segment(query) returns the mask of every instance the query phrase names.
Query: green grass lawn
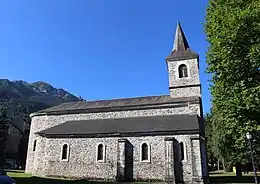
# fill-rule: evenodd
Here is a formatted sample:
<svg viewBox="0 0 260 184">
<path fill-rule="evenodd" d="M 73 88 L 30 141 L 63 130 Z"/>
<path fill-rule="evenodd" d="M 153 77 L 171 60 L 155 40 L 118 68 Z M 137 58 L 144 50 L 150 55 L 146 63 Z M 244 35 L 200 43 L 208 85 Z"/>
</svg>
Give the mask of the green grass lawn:
<svg viewBox="0 0 260 184">
<path fill-rule="evenodd" d="M 7 174 L 15 180 L 17 184 L 76 184 L 109 184 L 109 182 L 85 181 L 81 180 L 71 180 L 56 178 L 48 178 L 35 177 L 28 174 L 25 174 L 24 171 L 17 170 L 13 170 L 11 171 L 7 171 Z M 237 178 L 234 173 L 230 172 L 219 171 L 215 172 L 211 172 L 210 175 L 210 184 L 223 184 L 227 183 L 238 184 L 247 184 L 254 183 L 254 179 L 252 173 L 245 175 L 244 174 L 242 178 Z"/>
<path fill-rule="evenodd" d="M 249 174 L 242 174 L 244 175 L 240 178 L 236 177 L 235 173 L 233 172 L 217 171 L 213 171 L 215 172 L 210 172 L 210 183 L 215 183 L 222 184 L 226 183 L 239 184 L 237 183 L 244 184 L 249 184 L 254 183 L 254 179 L 253 174 L 251 171 Z M 258 174 L 259 176 L 259 173 Z"/>
<path fill-rule="evenodd" d="M 28 178 L 32 176 L 28 174 L 23 173 L 25 172 L 24 171 L 18 170 L 14 170 L 8 171 L 7 169 L 7 175 L 11 177 L 20 178 Z"/>
<path fill-rule="evenodd" d="M 73 180 L 57 178 L 45 177 L 44 178 L 32 176 L 28 174 L 25 174 L 24 171 L 17 170 L 13 170 L 11 171 L 7 171 L 7 175 L 11 177 L 15 180 L 17 184 L 75 184 L 73 183 L 80 184 L 89 184 L 94 183 L 92 184 L 97 184 L 101 183 L 103 184 L 106 182 L 87 181 L 79 180 Z M 105 183 L 108 184 L 108 182 Z"/>
</svg>

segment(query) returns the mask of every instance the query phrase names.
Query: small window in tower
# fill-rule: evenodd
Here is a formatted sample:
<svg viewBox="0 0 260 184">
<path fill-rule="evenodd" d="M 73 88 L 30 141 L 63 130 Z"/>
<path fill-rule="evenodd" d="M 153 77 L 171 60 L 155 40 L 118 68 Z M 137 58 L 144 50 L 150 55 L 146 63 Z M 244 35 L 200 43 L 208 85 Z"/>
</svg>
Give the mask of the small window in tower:
<svg viewBox="0 0 260 184">
<path fill-rule="evenodd" d="M 188 70 L 186 65 L 185 64 L 181 64 L 179 67 L 179 78 L 189 77 L 188 76 Z"/>
<path fill-rule="evenodd" d="M 62 160 L 68 160 L 69 148 L 67 144 L 64 144 L 62 148 Z"/>
</svg>

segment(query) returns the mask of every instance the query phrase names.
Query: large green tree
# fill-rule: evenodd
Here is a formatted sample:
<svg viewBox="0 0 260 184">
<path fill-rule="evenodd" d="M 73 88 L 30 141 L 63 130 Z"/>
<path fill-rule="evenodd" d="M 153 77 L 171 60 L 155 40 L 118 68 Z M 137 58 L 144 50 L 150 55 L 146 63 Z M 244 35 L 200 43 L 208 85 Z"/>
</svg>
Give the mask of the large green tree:
<svg viewBox="0 0 260 184">
<path fill-rule="evenodd" d="M 260 139 L 255 133 L 260 129 L 259 125 L 260 121 L 260 83 L 259 79 L 260 65 L 260 1 L 252 0 L 209 0 L 206 16 L 205 29 L 206 34 L 209 45 L 209 49 L 207 55 L 208 72 L 212 74 L 212 84 L 211 88 L 213 107 L 213 114 L 215 121 L 214 144 L 218 149 L 220 154 L 230 163 L 237 166 L 237 174 L 240 174 L 239 166 L 244 163 L 249 162 L 249 155 L 247 141 L 245 138 L 246 131 L 255 134 L 254 139 Z M 256 144 L 255 148 L 260 147 Z M 254 142 L 259 144 L 259 141 Z M 257 155 L 257 150 L 255 149 Z"/>
</svg>

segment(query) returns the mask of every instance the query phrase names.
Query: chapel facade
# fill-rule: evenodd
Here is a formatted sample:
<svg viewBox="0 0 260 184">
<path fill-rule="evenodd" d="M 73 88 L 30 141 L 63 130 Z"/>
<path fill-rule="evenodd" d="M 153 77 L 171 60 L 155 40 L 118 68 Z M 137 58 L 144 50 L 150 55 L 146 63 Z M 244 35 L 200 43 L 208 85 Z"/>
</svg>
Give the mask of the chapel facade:
<svg viewBox="0 0 260 184">
<path fill-rule="evenodd" d="M 201 85 L 199 77 L 199 56 L 191 50 L 180 24 L 178 22 L 174 43 L 174 47 L 170 55 L 166 58 L 166 62 L 169 76 L 169 95 L 117 99 L 86 102 L 82 101 L 66 103 L 31 114 L 32 119 L 29 139 L 26 168 L 26 172 L 36 176 L 52 176 L 99 180 L 128 181 L 157 181 L 175 183 L 207 183 L 207 163 L 201 94 Z"/>
</svg>

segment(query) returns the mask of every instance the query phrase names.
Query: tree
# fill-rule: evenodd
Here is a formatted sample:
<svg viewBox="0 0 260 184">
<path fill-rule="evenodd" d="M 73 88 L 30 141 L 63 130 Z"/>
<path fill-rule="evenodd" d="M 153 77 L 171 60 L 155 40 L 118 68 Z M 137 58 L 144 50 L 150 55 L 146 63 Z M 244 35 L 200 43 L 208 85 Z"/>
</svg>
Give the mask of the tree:
<svg viewBox="0 0 260 184">
<path fill-rule="evenodd" d="M 208 113 L 210 114 L 206 114 L 205 118 L 204 116 L 205 122 L 205 131 L 207 142 L 207 151 L 209 164 L 212 166 L 216 163 L 216 156 L 213 150 L 214 143 L 213 145 L 212 142 L 213 144 L 212 135 L 213 137 L 212 133 L 213 129 L 212 125 L 213 127 L 212 120 L 212 113 Z"/>
<path fill-rule="evenodd" d="M 221 131 L 218 129 L 217 124 L 218 124 L 211 110 L 210 113 L 207 113 L 204 118 L 205 120 L 205 129 L 207 142 L 207 146 L 208 160 L 210 165 L 212 166 L 215 164 L 220 162 L 221 161 L 224 167 L 223 158 L 219 149 L 218 142 L 218 138 L 221 134 Z"/>
<path fill-rule="evenodd" d="M 18 149 L 18 154 L 16 159 L 18 160 L 20 164 L 24 167 L 26 161 L 26 157 L 28 142 L 29 132 L 27 131 L 25 131 L 25 127 L 22 127 L 30 124 L 29 110 L 30 108 L 29 104 L 25 101 L 17 100 L 13 109 L 13 111 L 11 114 L 12 118 L 11 118 L 10 122 L 19 132 L 21 137 Z M 18 121 L 16 120 L 20 120 L 20 124 L 21 123 L 25 124 L 21 126 L 17 126 L 17 124 L 14 124 L 13 121 Z"/>
<path fill-rule="evenodd" d="M 1 107 L 0 108 L 0 165 L 3 165 L 5 160 L 5 151 L 6 139 L 8 127 L 8 121 L 7 112 L 5 108 Z"/>
<path fill-rule="evenodd" d="M 256 133 L 260 128 L 260 83 L 259 79 L 260 61 L 260 1 L 250 0 L 209 0 L 206 16 L 205 29 L 207 39 L 210 45 L 207 54 L 207 61 L 208 67 L 207 71 L 212 74 L 212 84 L 211 88 L 213 108 L 213 115 L 216 122 L 214 128 L 216 132 L 213 139 L 215 145 L 227 162 L 234 164 L 237 168 L 237 176 L 241 175 L 240 165 L 249 162 L 249 153 L 245 136 L 246 132 Z M 260 139 L 256 135 L 255 139 Z"/>
</svg>

